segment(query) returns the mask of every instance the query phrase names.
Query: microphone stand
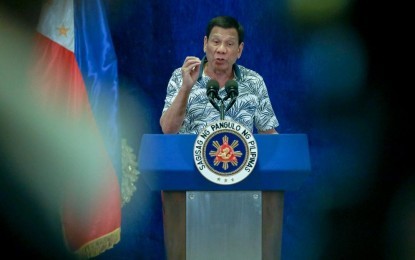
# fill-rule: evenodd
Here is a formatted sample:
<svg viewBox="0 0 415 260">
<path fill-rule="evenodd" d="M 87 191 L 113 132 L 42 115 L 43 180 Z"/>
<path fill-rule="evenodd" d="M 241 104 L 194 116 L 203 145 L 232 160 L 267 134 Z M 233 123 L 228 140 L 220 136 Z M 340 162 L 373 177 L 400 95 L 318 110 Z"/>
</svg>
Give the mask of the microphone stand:
<svg viewBox="0 0 415 260">
<path fill-rule="evenodd" d="M 225 118 L 225 112 L 229 110 L 234 103 L 236 99 L 233 96 L 227 107 L 225 107 L 225 100 L 228 98 L 223 99 L 219 97 L 215 97 L 220 101 L 220 105 L 219 105 L 215 102 L 215 98 L 211 97 L 213 98 L 209 98 L 210 103 L 214 106 L 214 108 L 220 112 L 220 120 L 224 120 Z"/>
<path fill-rule="evenodd" d="M 224 120 L 225 116 L 225 107 L 224 100 L 222 99 L 219 100 L 221 101 L 220 108 L 220 112 L 219 110 L 220 114 L 220 119 L 223 120 Z"/>
<path fill-rule="evenodd" d="M 225 118 L 225 112 L 228 111 L 235 101 L 235 99 L 233 98 L 228 105 L 228 107 L 225 107 L 225 102 L 224 102 L 226 99 L 219 98 L 220 104 L 219 108 L 215 102 L 216 106 L 215 107 L 220 113 L 220 120 L 224 120 Z"/>
</svg>

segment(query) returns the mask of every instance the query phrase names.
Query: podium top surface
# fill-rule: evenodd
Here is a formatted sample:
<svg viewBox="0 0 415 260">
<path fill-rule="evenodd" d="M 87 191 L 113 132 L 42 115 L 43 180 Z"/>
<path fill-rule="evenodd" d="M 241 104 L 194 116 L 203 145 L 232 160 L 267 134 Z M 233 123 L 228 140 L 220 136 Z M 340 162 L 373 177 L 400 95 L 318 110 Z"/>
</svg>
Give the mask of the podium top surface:
<svg viewBox="0 0 415 260">
<path fill-rule="evenodd" d="M 258 157 L 256 165 L 253 171 L 242 181 L 234 184 L 224 185 L 214 183 L 205 178 L 198 170 L 195 165 L 193 155 L 194 143 L 198 135 L 190 134 L 144 134 L 142 138 L 138 158 L 138 168 L 143 179 L 152 190 L 166 190 L 189 191 L 194 190 L 203 191 L 226 190 L 277 190 L 281 191 L 298 189 L 306 176 L 311 171 L 308 144 L 308 139 L 306 134 L 271 134 L 273 135 L 258 134 L 254 135 L 258 149 Z"/>
</svg>

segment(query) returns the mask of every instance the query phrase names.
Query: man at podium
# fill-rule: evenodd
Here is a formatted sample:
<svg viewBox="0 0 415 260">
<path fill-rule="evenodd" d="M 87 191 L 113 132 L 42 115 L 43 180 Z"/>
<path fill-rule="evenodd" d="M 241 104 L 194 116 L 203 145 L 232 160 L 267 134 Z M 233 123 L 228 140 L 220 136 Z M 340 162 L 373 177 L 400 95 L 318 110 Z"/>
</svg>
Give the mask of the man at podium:
<svg viewBox="0 0 415 260">
<path fill-rule="evenodd" d="M 204 129 L 207 125 L 220 119 L 220 112 L 210 102 L 206 93 L 208 82 L 213 79 L 218 83 L 219 89 L 217 94 L 220 99 L 226 99 L 227 95 L 225 88 L 226 83 L 231 80 L 236 81 L 239 94 L 234 103 L 225 114 L 225 119 L 230 119 L 243 125 L 253 133 L 254 126 L 259 133 L 278 133 L 275 129 L 279 124 L 271 104 L 266 85 L 262 77 L 256 72 L 236 63 L 241 56 L 244 46 L 244 30 L 237 20 L 228 16 L 220 16 L 212 19 L 207 25 L 203 48 L 205 55 L 202 59 L 194 56 L 188 56 L 181 67 L 174 70 L 168 83 L 165 103 L 160 121 L 162 131 L 166 134 L 172 134 L 176 133 L 187 134 L 191 133 L 197 134 Z"/>
<path fill-rule="evenodd" d="M 242 125 L 252 133 L 256 130 L 260 134 L 277 134 L 276 128 L 279 124 L 271 103 L 266 85 L 261 75 L 254 71 L 236 63 L 242 54 L 244 46 L 244 30 L 242 26 L 235 18 L 228 16 L 218 16 L 208 22 L 203 42 L 203 48 L 205 55 L 202 59 L 194 56 L 186 57 L 181 67 L 174 70 L 168 84 L 164 107 L 160 120 L 161 129 L 164 134 L 198 134 L 210 124 L 220 120 L 232 120 Z M 166 250 L 168 259 L 186 259 L 186 232 L 186 196 L 185 192 L 169 191 L 162 191 L 163 207 L 163 219 Z M 277 214 L 273 209 L 280 200 L 276 199 L 272 192 L 264 192 L 261 199 L 266 200 L 271 210 L 265 208 L 264 220 L 265 224 Z M 272 250 L 265 249 L 264 256 L 273 254 Z M 273 236 L 265 232 L 262 237 Z M 272 228 L 272 220 L 268 226 Z"/>
</svg>

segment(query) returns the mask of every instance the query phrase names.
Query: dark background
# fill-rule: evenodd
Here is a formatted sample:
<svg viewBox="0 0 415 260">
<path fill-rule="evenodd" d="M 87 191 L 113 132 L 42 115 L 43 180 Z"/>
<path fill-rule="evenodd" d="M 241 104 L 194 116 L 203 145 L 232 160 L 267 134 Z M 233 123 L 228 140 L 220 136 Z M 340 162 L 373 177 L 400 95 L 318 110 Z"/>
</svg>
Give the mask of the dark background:
<svg viewBox="0 0 415 260">
<path fill-rule="evenodd" d="M 413 117 L 409 109 L 409 94 L 406 89 L 407 70 L 404 61 L 409 52 L 405 22 L 405 8 L 387 1 L 319 1 L 313 4 L 287 1 L 218 1 L 214 2 L 186 1 L 126 1 L 104 1 L 118 59 L 120 90 L 120 127 L 122 135 L 137 153 L 141 135 L 145 133 L 161 133 L 158 122 L 163 105 L 167 83 L 173 69 L 180 66 L 187 55 L 202 56 L 203 40 L 206 22 L 214 16 L 223 14 L 235 16 L 244 25 L 246 34 L 245 46 L 240 64 L 255 70 L 264 77 L 280 126 L 277 130 L 281 133 L 306 133 L 309 138 L 312 172 L 298 191 L 286 192 L 283 234 L 283 259 L 366 259 L 370 257 L 378 259 L 408 259 L 415 256 L 413 246 L 414 219 L 414 183 L 410 149 L 410 125 Z M 99 257 L 103 259 L 162 259 L 164 255 L 160 193 L 152 191 L 139 178 L 136 192 L 129 203 L 123 207 L 122 236 L 120 243 Z M 38 17 L 39 1 L 5 1 L 3 8 L 18 18 L 29 29 L 34 30 Z M 2 200 L 9 200 L 5 191 Z"/>
</svg>

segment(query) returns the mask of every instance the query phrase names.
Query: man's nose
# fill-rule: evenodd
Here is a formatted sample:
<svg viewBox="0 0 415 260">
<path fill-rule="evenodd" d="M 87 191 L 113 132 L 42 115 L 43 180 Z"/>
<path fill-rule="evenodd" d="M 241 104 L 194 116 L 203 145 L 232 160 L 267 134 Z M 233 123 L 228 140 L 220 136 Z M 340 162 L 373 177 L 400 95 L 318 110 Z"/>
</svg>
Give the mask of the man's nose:
<svg viewBox="0 0 415 260">
<path fill-rule="evenodd" d="M 227 49 L 225 43 L 221 43 L 218 47 L 217 51 L 220 52 L 226 53 Z"/>
</svg>

